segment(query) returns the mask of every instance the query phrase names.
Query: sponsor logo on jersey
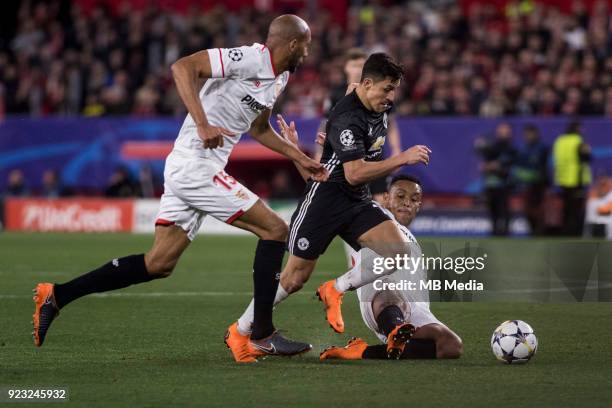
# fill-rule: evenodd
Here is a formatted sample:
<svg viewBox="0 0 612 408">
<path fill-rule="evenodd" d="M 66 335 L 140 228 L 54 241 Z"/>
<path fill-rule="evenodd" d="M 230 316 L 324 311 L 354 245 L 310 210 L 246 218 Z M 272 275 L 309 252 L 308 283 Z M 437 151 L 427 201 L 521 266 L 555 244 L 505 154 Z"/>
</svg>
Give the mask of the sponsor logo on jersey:
<svg viewBox="0 0 612 408">
<path fill-rule="evenodd" d="M 354 145 L 355 142 L 353 133 L 350 129 L 346 129 L 341 132 L 340 137 L 340 141 L 345 147 L 349 147 Z"/>
<path fill-rule="evenodd" d="M 236 197 L 243 200 L 247 200 L 249 199 L 249 195 L 248 194 L 245 190 L 242 189 L 238 191 L 235 194 Z"/>
<path fill-rule="evenodd" d="M 386 137 L 384 136 L 379 136 L 376 140 L 371 146 L 369 150 L 369 151 L 373 151 L 380 150 L 384 144 L 385 143 Z"/>
<path fill-rule="evenodd" d="M 230 49 L 228 55 L 231 60 L 235 62 L 236 62 L 240 61 L 243 57 L 243 53 L 240 49 L 234 48 L 236 49 Z"/>
<path fill-rule="evenodd" d="M 297 244 L 299 249 L 303 251 L 309 248 L 309 241 L 307 238 L 303 237 L 299 239 Z"/>
<path fill-rule="evenodd" d="M 251 109 L 259 113 L 268 107 L 262 104 L 257 101 L 250 95 L 246 95 L 241 99 L 241 103 L 242 103 L 246 105 Z"/>
<path fill-rule="evenodd" d="M 257 88 L 259 88 L 261 84 L 262 83 L 258 80 L 255 80 L 254 82 L 254 86 Z"/>
</svg>

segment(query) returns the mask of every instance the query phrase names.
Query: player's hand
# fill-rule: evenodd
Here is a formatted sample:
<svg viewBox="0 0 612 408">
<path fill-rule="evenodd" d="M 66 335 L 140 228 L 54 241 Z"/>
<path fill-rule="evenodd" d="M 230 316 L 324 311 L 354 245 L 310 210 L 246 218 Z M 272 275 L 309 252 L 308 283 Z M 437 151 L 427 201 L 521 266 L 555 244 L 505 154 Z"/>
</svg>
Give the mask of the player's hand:
<svg viewBox="0 0 612 408">
<path fill-rule="evenodd" d="M 284 119 L 281 114 L 277 114 L 277 124 L 280 130 L 282 136 L 291 143 L 295 145 L 295 146 L 299 146 L 299 136 L 295 126 L 295 122 L 293 121 L 288 125 Z"/>
<path fill-rule="evenodd" d="M 224 136 L 235 136 L 235 134 L 228 130 L 222 127 L 217 126 L 205 125 L 198 125 L 197 128 L 198 135 L 203 141 L 204 148 L 209 149 L 213 149 L 219 147 L 223 147 L 224 141 Z"/>
<path fill-rule="evenodd" d="M 310 173 L 310 177 L 314 180 L 320 182 L 326 181 L 329 175 L 326 169 L 318 162 L 302 154 L 302 157 L 297 161 L 300 166 Z M 295 122 L 293 121 L 288 125 L 282 116 L 283 115 L 277 114 L 277 123 L 281 132 L 281 135 L 291 143 L 298 146 L 299 140 L 298 134 L 295 126 Z"/>
<path fill-rule="evenodd" d="M 318 132 L 316 136 L 315 143 L 322 146 L 324 145 L 326 138 L 326 133 L 324 132 Z"/>
<path fill-rule="evenodd" d="M 359 84 L 358 82 L 353 82 L 355 83 L 350 83 L 347 88 L 346 95 L 350 94 L 352 91 L 356 89 Z"/>
<path fill-rule="evenodd" d="M 429 155 L 432 151 L 426 146 L 422 145 L 416 145 L 412 147 L 401 153 L 405 165 L 411 165 L 421 163 L 427 165 L 429 162 Z"/>
<path fill-rule="evenodd" d="M 300 165 L 310 173 L 310 178 L 316 181 L 321 182 L 326 181 L 329 177 L 329 173 L 322 164 L 308 157 L 307 156 L 305 160 L 300 160 Z"/>
<path fill-rule="evenodd" d="M 322 182 L 327 181 L 329 175 L 328 171 L 324 168 L 322 164 L 304 155 L 298 162 L 299 165 L 309 172 L 311 179 L 318 182 Z"/>
</svg>

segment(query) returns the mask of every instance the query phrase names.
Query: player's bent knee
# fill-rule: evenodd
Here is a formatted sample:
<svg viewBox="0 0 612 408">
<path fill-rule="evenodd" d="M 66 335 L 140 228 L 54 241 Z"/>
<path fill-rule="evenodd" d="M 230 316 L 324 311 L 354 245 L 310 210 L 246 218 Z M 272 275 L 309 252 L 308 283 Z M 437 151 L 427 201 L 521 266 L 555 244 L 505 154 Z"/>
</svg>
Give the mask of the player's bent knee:
<svg viewBox="0 0 612 408">
<path fill-rule="evenodd" d="M 299 273 L 294 273 L 290 276 L 283 280 L 282 278 L 281 282 L 283 287 L 288 293 L 293 293 L 300 290 L 309 279 L 309 275 L 304 273 L 298 272 Z"/>
<path fill-rule="evenodd" d="M 463 353 L 463 344 L 461 339 L 457 336 L 445 336 L 437 345 L 437 359 L 455 359 L 460 358 Z"/>
<path fill-rule="evenodd" d="M 283 220 L 279 219 L 273 226 L 269 232 L 270 236 L 268 239 L 278 241 L 286 241 L 288 236 L 289 230 L 288 224 Z"/>
<path fill-rule="evenodd" d="M 273 221 L 258 233 L 259 237 L 264 240 L 285 241 L 288 236 L 289 228 L 287 224 L 284 220 L 277 216 Z"/>
<path fill-rule="evenodd" d="M 280 282 L 284 290 L 289 293 L 293 293 L 300 290 L 308 280 L 310 276 L 312 269 L 307 267 L 296 267 L 289 272 L 285 271 L 281 275 L 281 280 Z"/>
<path fill-rule="evenodd" d="M 399 296 L 393 291 L 378 291 L 372 300 L 372 309 L 376 317 L 387 307 L 391 306 L 395 306 L 399 307 L 403 311 L 410 311 L 410 305 L 406 302 Z"/>
<path fill-rule="evenodd" d="M 172 273 L 174 269 L 176 264 L 176 260 L 167 260 L 151 259 L 147 261 L 145 257 L 147 271 L 149 274 L 157 279 L 169 277 Z"/>
</svg>

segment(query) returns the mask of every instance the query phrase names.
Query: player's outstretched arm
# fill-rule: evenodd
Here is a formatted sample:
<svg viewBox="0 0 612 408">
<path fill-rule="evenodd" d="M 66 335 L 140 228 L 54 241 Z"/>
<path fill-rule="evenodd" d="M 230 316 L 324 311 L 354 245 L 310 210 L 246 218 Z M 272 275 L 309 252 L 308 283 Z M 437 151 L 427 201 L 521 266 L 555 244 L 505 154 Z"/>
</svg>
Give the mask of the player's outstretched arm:
<svg viewBox="0 0 612 408">
<path fill-rule="evenodd" d="M 427 146 L 421 145 L 416 145 L 399 154 L 378 162 L 369 162 L 362 159 L 344 162 L 343 166 L 346 179 L 350 185 L 361 185 L 387 175 L 404 165 L 425 164 L 429 164 L 429 155 L 431 151 Z"/>
<path fill-rule="evenodd" d="M 204 50 L 185 57 L 181 58 L 171 65 L 172 74 L 179 94 L 189 113 L 196 124 L 199 137 L 203 140 L 205 148 L 214 148 L 223 146 L 223 136 L 234 136 L 234 134 L 225 128 L 210 125 L 199 97 L 200 83 L 201 79 L 207 79 L 212 77 L 212 71 L 208 51 Z"/>
<path fill-rule="evenodd" d="M 271 114 L 271 110 L 267 109 L 254 121 L 249 131 L 250 135 L 260 143 L 274 151 L 279 153 L 290 159 L 308 173 L 302 177 L 312 178 L 317 181 L 325 181 L 328 176 L 327 170 L 319 163 L 308 157 L 299 149 L 297 145 L 287 140 L 280 135 L 271 127 L 269 122 Z"/>
</svg>

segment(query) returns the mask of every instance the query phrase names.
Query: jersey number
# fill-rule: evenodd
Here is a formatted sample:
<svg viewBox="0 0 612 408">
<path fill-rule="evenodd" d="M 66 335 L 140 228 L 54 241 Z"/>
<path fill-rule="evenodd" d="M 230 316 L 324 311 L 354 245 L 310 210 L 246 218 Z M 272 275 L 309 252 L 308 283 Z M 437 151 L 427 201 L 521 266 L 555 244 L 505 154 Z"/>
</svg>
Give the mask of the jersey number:
<svg viewBox="0 0 612 408">
<path fill-rule="evenodd" d="M 236 186 L 237 182 L 233 177 L 223 171 L 221 171 L 214 175 L 212 180 L 215 184 L 220 185 L 228 190 L 232 190 L 232 186 Z"/>
</svg>

